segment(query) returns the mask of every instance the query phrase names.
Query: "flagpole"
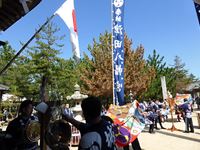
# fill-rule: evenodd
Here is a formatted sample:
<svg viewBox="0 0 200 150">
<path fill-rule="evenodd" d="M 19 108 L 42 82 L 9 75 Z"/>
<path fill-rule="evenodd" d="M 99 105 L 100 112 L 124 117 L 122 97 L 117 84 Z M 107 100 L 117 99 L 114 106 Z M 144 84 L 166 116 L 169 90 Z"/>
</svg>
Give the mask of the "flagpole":
<svg viewBox="0 0 200 150">
<path fill-rule="evenodd" d="M 111 52 L 112 56 L 112 79 L 113 83 L 112 81 L 113 87 L 113 104 L 115 104 L 115 99 L 114 84 L 114 63 L 113 59 L 114 61 L 113 54 L 113 0 L 111 0 L 111 35 L 112 33 L 111 37 L 112 35 L 111 40 L 111 44 L 112 54 Z"/>
<path fill-rule="evenodd" d="M 0 72 L 0 76 L 1 75 L 5 72 L 3 71 L 7 71 L 6 70 L 13 62 L 22 52 L 28 45 L 35 37 L 43 28 L 45 26 L 49 23 L 49 21 L 56 15 L 52 15 L 51 17 L 47 19 L 47 20 L 35 33 L 22 47 L 15 55 L 7 64 Z"/>
</svg>

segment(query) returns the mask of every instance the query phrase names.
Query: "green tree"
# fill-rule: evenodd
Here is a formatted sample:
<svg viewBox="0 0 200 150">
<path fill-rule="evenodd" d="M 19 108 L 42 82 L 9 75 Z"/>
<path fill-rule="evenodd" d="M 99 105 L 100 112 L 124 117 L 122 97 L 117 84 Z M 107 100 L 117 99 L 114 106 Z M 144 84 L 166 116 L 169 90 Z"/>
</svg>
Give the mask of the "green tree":
<svg viewBox="0 0 200 150">
<path fill-rule="evenodd" d="M 13 57 L 14 56 L 16 51 L 13 49 L 12 48 L 8 43 L 7 41 L 6 44 L 1 47 L 0 48 L 0 65 L 2 70 L 3 68 Z"/>
<path fill-rule="evenodd" d="M 15 50 L 13 49 L 12 48 L 8 43 L 7 41 L 6 44 L 1 47 L 0 48 L 0 69 L 3 70 L 3 69 L 7 64 L 14 56 L 15 54 Z M 9 85 L 11 81 L 10 80 L 9 75 L 12 74 L 13 66 L 12 64 L 0 77 L 0 83 L 2 83 L 8 85 Z"/>
<path fill-rule="evenodd" d="M 12 64 L 0 78 L 0 83 L 10 86 L 10 93 L 22 98 L 25 97 L 25 98 L 39 100 L 40 90 L 42 80 L 44 77 L 48 80 L 46 88 L 46 95 L 49 95 L 49 100 L 56 100 L 65 99 L 66 97 L 74 92 L 74 85 L 78 82 L 77 69 L 77 64 L 72 59 L 66 60 L 59 57 L 60 50 L 64 45 L 60 43 L 64 36 L 57 36 L 57 33 L 59 30 L 54 23 L 50 23 L 38 34 L 37 34 L 33 45 L 29 47 L 19 56 L 15 60 Z M 0 66 L 4 66 L 12 59 L 15 54 L 15 50 L 13 50 L 8 44 L 1 48 L 0 49 Z"/>
<path fill-rule="evenodd" d="M 18 91 L 17 81 L 16 81 L 18 74 L 19 76 L 18 69 L 18 65 L 20 62 L 20 58 L 16 58 L 10 66 L 1 74 L 0 79 L 0 83 L 4 84 L 8 86 L 9 86 L 9 92 L 16 95 L 20 95 Z M 16 51 L 7 43 L 2 47 L 0 49 L 0 62 L 1 70 L 7 65 L 14 56 Z"/>
<path fill-rule="evenodd" d="M 175 70 L 175 89 L 176 93 L 183 93 L 188 85 L 196 80 L 194 76 L 193 75 L 189 75 L 188 72 L 189 71 L 185 69 L 185 63 L 183 63 L 180 57 L 176 56 L 175 55 L 174 64 L 173 66 Z"/>
<path fill-rule="evenodd" d="M 54 78 L 57 76 L 57 72 L 60 64 L 60 59 L 58 56 L 60 53 L 60 48 L 64 46 L 63 45 L 58 43 L 63 39 L 63 36 L 56 36 L 56 33 L 60 30 L 55 24 L 51 23 L 50 23 L 44 28 L 43 28 L 41 32 L 36 35 L 35 46 L 29 47 L 28 52 L 29 57 L 30 55 L 30 61 L 28 65 L 29 69 L 29 79 L 31 87 L 30 87 L 32 92 L 31 97 L 35 99 L 39 99 L 40 86 L 44 78 L 47 80 L 46 95 L 54 95 L 51 93 L 55 93 L 54 90 L 57 90 L 56 83 L 54 82 L 58 81 Z"/>
<path fill-rule="evenodd" d="M 73 59 L 65 60 L 61 58 L 60 58 L 57 65 L 55 70 L 53 70 L 57 73 L 53 75 L 52 80 L 52 81 L 49 86 L 51 93 L 51 99 L 56 99 L 60 100 L 61 99 L 65 100 L 67 96 L 71 95 L 74 91 L 74 85 L 79 82 L 78 81 L 79 76 L 78 75 L 77 65 L 76 63 Z"/>
<path fill-rule="evenodd" d="M 147 61 L 147 65 L 153 67 L 155 70 L 155 77 L 148 88 L 147 92 L 144 95 L 145 98 L 158 99 L 162 99 L 162 95 L 161 78 L 163 76 L 165 76 L 166 80 L 167 91 L 168 90 L 172 92 L 173 90 L 174 92 L 173 88 L 175 76 L 174 75 L 174 69 L 172 68 L 166 67 L 166 62 L 164 62 L 164 56 L 161 57 L 159 54 L 157 54 L 156 50 L 154 50 L 152 55 L 153 56 L 149 55 Z"/>
<path fill-rule="evenodd" d="M 14 71 L 13 69 L 13 74 L 10 74 L 9 76 L 12 80 L 12 84 L 10 84 L 11 90 L 12 88 L 11 92 L 12 94 L 19 97 L 20 98 L 27 97 L 25 98 L 30 98 L 31 91 L 30 87 L 31 85 L 29 81 L 29 77 L 28 75 L 29 69 L 28 71 L 29 66 L 28 64 L 30 60 L 25 56 L 23 55 L 19 56 L 18 55 L 17 62 L 14 64 L 16 65 Z"/>
</svg>

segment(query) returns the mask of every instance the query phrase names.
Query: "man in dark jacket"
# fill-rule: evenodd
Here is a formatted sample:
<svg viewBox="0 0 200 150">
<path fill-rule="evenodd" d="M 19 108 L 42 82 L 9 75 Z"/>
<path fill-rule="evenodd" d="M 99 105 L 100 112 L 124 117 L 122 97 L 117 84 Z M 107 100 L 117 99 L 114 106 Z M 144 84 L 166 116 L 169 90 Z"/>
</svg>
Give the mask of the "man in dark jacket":
<svg viewBox="0 0 200 150">
<path fill-rule="evenodd" d="M 31 141 L 28 139 L 26 129 L 28 125 L 31 121 L 36 121 L 37 118 L 35 116 L 31 115 L 33 110 L 33 106 L 32 101 L 28 100 L 26 100 L 22 102 L 20 106 L 17 118 L 13 119 L 8 125 L 7 129 L 6 130 L 7 143 L 7 150 L 35 150 L 39 147 L 38 146 L 37 142 Z"/>
<path fill-rule="evenodd" d="M 79 150 L 116 150 L 115 142 L 115 138 L 113 130 L 112 125 L 111 123 L 101 118 L 101 115 L 102 105 L 99 99 L 95 97 L 90 97 L 88 98 L 83 100 L 81 105 L 84 117 L 85 117 L 86 123 L 83 123 L 76 120 L 67 114 L 64 114 L 66 120 L 72 124 L 78 129 L 80 130 L 81 134 L 81 139 L 79 145 Z"/>
</svg>

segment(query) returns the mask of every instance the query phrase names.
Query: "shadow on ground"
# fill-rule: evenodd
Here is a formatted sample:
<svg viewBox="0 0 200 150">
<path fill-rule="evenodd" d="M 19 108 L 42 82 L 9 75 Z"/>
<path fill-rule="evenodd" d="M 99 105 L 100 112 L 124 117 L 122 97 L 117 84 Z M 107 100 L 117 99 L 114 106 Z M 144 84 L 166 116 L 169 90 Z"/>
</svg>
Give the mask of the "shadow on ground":
<svg viewBox="0 0 200 150">
<path fill-rule="evenodd" d="M 196 142 L 198 142 L 199 144 L 200 140 L 200 139 L 196 139 L 191 137 L 189 137 L 182 135 L 178 135 L 172 132 L 167 132 L 159 130 L 155 131 L 161 134 L 164 134 L 165 135 L 179 138 L 189 140 Z M 191 133 L 192 134 L 200 134 L 200 133 L 196 133 L 198 132 L 194 133 Z M 186 133 L 186 134 L 190 134 L 190 133 Z M 183 131 L 182 130 L 182 132 L 183 132 Z"/>
</svg>

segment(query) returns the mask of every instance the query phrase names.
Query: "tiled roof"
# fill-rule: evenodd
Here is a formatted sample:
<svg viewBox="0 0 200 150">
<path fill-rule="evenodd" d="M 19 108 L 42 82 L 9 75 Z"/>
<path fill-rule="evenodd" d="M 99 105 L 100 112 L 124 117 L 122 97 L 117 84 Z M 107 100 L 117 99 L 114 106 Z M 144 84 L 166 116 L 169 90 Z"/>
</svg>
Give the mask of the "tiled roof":
<svg viewBox="0 0 200 150">
<path fill-rule="evenodd" d="M 188 86 L 186 89 L 188 91 L 197 90 L 195 89 L 200 89 L 200 81 L 199 81 L 192 83 L 189 85 Z"/>
</svg>

